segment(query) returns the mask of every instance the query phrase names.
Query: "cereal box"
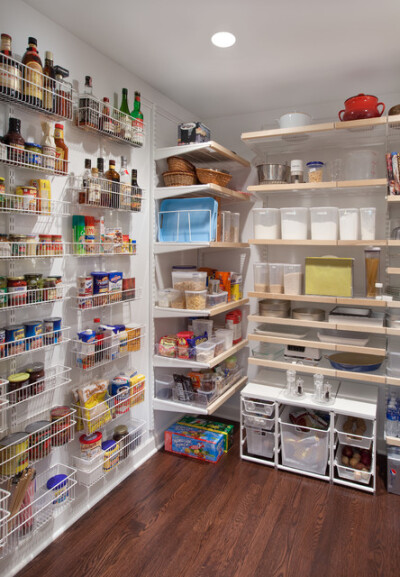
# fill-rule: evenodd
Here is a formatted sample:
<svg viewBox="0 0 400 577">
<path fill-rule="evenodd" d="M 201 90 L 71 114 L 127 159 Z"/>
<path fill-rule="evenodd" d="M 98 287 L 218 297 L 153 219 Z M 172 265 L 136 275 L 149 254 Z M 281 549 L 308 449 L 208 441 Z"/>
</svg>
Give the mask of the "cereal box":
<svg viewBox="0 0 400 577">
<path fill-rule="evenodd" d="M 182 425 L 198 429 L 211 431 L 221 433 L 224 437 L 225 441 L 224 448 L 224 452 L 228 452 L 228 450 L 232 447 L 233 441 L 233 434 L 234 428 L 233 424 L 227 424 L 203 419 L 194 417 L 187 414 L 176 423 Z"/>
<path fill-rule="evenodd" d="M 219 461 L 224 452 L 225 438 L 222 434 L 215 432 L 197 429 L 176 423 L 165 431 L 165 450 L 172 453 L 179 454 L 196 459 L 215 463 Z"/>
</svg>

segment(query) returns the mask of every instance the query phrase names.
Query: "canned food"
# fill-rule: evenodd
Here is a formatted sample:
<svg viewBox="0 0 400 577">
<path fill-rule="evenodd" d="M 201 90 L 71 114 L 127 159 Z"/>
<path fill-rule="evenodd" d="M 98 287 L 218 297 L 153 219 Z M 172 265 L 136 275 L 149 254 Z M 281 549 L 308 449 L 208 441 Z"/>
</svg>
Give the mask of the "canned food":
<svg viewBox="0 0 400 577">
<path fill-rule="evenodd" d="M 97 431 L 89 435 L 81 435 L 79 439 L 80 443 L 81 454 L 84 459 L 90 459 L 101 452 L 102 446 L 102 432 Z"/>
<path fill-rule="evenodd" d="M 51 441 L 53 446 L 59 446 L 63 445 L 67 443 L 72 439 L 71 416 L 71 411 L 69 407 L 65 406 L 59 406 L 53 408 L 50 414 L 52 423 L 51 427 L 52 437 Z"/>
<path fill-rule="evenodd" d="M 38 362 L 27 366 L 24 368 L 24 372 L 29 373 L 30 393 L 31 395 L 35 395 L 41 393 L 45 390 L 45 384 L 44 377 L 45 379 L 44 363 Z"/>
<path fill-rule="evenodd" d="M 115 399 L 115 411 L 116 415 L 125 413 L 129 411 L 130 405 L 130 398 L 129 379 L 123 376 L 119 376 L 111 380 L 111 394 Z"/>
<path fill-rule="evenodd" d="M 27 340 L 26 343 L 26 350 L 32 350 L 37 349 L 43 347 L 43 321 L 31 321 L 25 324 L 25 335 Z"/>
<path fill-rule="evenodd" d="M 15 475 L 23 471 L 28 465 L 28 451 L 29 443 L 28 436 L 24 433 L 18 432 L 5 437 L 0 442 L 0 473 L 4 475 L 11 476 Z"/>
<path fill-rule="evenodd" d="M 9 277 L 7 280 L 7 290 L 9 294 L 8 299 L 8 306 L 24 306 L 27 302 L 27 282 L 23 276 L 19 277 Z"/>
<path fill-rule="evenodd" d="M 5 329 L 0 328 L 0 358 L 4 358 L 6 355 L 6 333 Z"/>
<path fill-rule="evenodd" d="M 43 159 L 42 154 L 42 147 L 41 145 L 29 142 L 25 143 L 26 158 L 26 162 L 37 167 L 41 167 Z"/>
<path fill-rule="evenodd" d="M 11 255 L 15 257 L 25 257 L 26 255 L 26 246 L 27 236 L 25 235 L 10 235 L 9 237 L 11 244 Z"/>
<path fill-rule="evenodd" d="M 101 447 L 104 453 L 103 471 L 107 472 L 114 468 L 118 465 L 119 461 L 119 444 L 113 440 L 108 440 L 103 442 Z"/>
<path fill-rule="evenodd" d="M 26 212 L 36 212 L 36 208 L 37 190 L 35 187 L 27 186 L 20 186 L 16 187 L 14 205 L 14 209 L 20 210 Z"/>
<path fill-rule="evenodd" d="M 25 327 L 22 325 L 14 325 L 12 326 L 5 327 L 6 335 L 6 356 L 16 355 L 21 353 L 25 351 Z"/>
<path fill-rule="evenodd" d="M 52 502 L 53 506 L 58 506 L 65 502 L 69 496 L 69 492 L 67 484 L 68 483 L 68 479 L 67 475 L 63 474 L 59 474 L 52 477 L 48 480 L 46 485 L 47 489 L 53 491 L 53 500 Z"/>
<path fill-rule="evenodd" d="M 45 332 L 44 337 L 46 345 L 59 343 L 62 339 L 61 326 L 61 321 L 62 321 L 61 317 L 51 317 L 53 318 L 44 319 L 44 330 Z"/>
<path fill-rule="evenodd" d="M 12 394 L 9 396 L 9 400 L 10 404 L 14 404 L 26 399 L 30 396 L 29 377 L 29 373 L 25 372 L 13 374 L 8 377 L 9 384 L 8 387 L 8 392 Z"/>
<path fill-rule="evenodd" d="M 51 423 L 48 421 L 38 421 L 30 424 L 25 428 L 25 432 L 29 434 L 29 460 L 34 461 L 46 457 L 51 452 Z"/>
</svg>

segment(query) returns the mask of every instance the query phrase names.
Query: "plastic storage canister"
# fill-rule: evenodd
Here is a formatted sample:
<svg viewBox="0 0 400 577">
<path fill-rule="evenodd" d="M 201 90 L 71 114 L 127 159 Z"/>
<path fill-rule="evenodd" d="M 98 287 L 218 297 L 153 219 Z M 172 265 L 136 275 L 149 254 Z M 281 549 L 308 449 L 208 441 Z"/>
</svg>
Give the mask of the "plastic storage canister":
<svg viewBox="0 0 400 577">
<path fill-rule="evenodd" d="M 283 283 L 284 285 L 284 293 L 294 295 L 302 294 L 302 268 L 300 264 L 285 264 L 284 267 Z"/>
<path fill-rule="evenodd" d="M 253 210 L 254 238 L 257 239 L 276 239 L 280 238 L 280 231 L 281 227 L 280 216 L 280 210 L 277 208 L 257 208 Z"/>
<path fill-rule="evenodd" d="M 324 170 L 325 164 L 320 161 L 314 161 L 306 163 L 307 171 L 307 180 L 309 183 L 318 182 L 322 182 L 324 179 Z"/>
<path fill-rule="evenodd" d="M 205 310 L 206 308 L 207 290 L 200 290 L 192 291 L 186 290 L 185 293 L 186 309 L 193 310 Z"/>
<path fill-rule="evenodd" d="M 337 240 L 337 231 L 338 209 L 335 207 L 310 207 L 311 225 L 311 238 L 314 240 Z"/>
<path fill-rule="evenodd" d="M 233 213 L 232 211 L 231 216 L 231 242 L 238 243 L 239 243 L 239 235 L 240 217 L 240 213 Z"/>
<path fill-rule="evenodd" d="M 290 207 L 286 208 L 281 208 L 281 223 L 282 239 L 289 240 L 303 240 L 307 239 L 308 231 L 308 208 L 300 207 Z"/>
<path fill-rule="evenodd" d="M 376 218 L 376 207 L 367 207 L 365 208 L 360 208 L 361 237 L 361 240 L 375 240 Z"/>
<path fill-rule="evenodd" d="M 196 362 L 207 363 L 211 362 L 213 360 L 214 356 L 215 347 L 215 343 L 211 343 L 207 341 L 206 342 L 200 343 L 196 346 Z"/>
<path fill-rule="evenodd" d="M 255 292 L 267 292 L 269 289 L 269 267 L 268 263 L 254 263 L 254 288 Z"/>
<path fill-rule="evenodd" d="M 339 222 L 340 240 L 357 240 L 359 235 L 359 212 L 358 208 L 339 208 Z"/>
<path fill-rule="evenodd" d="M 279 263 L 269 263 L 269 292 L 274 293 L 283 293 L 283 277 L 284 265 Z"/>
<path fill-rule="evenodd" d="M 81 452 L 82 457 L 86 459 L 90 459 L 101 452 L 102 444 L 102 432 L 97 431 L 89 435 L 82 434 L 79 439 Z"/>
<path fill-rule="evenodd" d="M 227 211 L 221 211 L 221 223 L 222 229 L 221 238 L 222 242 L 232 242 L 231 235 L 231 212 Z"/>
<path fill-rule="evenodd" d="M 179 290 L 172 289 L 171 287 L 167 289 L 159 290 L 158 295 L 158 306 L 168 308 L 185 308 L 185 303 L 184 292 Z"/>
<path fill-rule="evenodd" d="M 217 329 L 215 332 L 216 337 L 219 338 L 224 338 L 224 349 L 225 351 L 230 349 L 233 345 L 234 330 L 233 329 L 229 329 L 225 328 L 227 329 Z"/>
<path fill-rule="evenodd" d="M 365 249 L 365 261 L 366 283 L 366 296 L 369 297 L 375 298 L 376 294 L 376 283 L 378 283 L 380 279 L 380 259 L 381 249 L 378 247 L 369 247 Z"/>
<path fill-rule="evenodd" d="M 207 273 L 203 271 L 183 271 L 172 271 L 172 283 L 174 289 L 179 290 L 198 291 L 206 289 L 207 277 Z"/>
<path fill-rule="evenodd" d="M 211 337 L 213 329 L 213 320 L 211 319 L 193 319 L 192 324 L 192 329 L 195 337 L 196 336 L 203 335 L 206 331 L 209 339 Z"/>
</svg>

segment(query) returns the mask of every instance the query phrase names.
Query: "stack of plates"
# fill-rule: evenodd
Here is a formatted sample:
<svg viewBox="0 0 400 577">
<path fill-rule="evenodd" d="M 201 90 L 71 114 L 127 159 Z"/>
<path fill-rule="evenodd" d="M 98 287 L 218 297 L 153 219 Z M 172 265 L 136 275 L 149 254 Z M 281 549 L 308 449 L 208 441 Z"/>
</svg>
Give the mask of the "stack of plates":
<svg viewBox="0 0 400 577">
<path fill-rule="evenodd" d="M 313 308 L 299 308 L 297 309 L 293 309 L 292 314 L 292 318 L 294 319 L 312 321 L 325 321 L 325 312 L 323 309 Z"/>
</svg>

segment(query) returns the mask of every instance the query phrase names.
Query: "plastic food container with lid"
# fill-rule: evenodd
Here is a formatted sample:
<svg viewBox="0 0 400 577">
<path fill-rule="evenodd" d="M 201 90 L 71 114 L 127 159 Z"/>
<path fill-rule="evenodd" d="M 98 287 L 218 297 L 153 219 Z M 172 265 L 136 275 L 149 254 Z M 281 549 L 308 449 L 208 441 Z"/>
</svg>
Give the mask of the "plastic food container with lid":
<svg viewBox="0 0 400 577">
<path fill-rule="evenodd" d="M 211 297 L 212 296 L 218 296 L 216 295 L 208 295 L 207 290 L 186 290 L 185 293 L 186 309 L 193 310 L 205 310 L 206 308 L 207 296 Z"/>
<path fill-rule="evenodd" d="M 325 163 L 320 161 L 314 161 L 306 163 L 307 173 L 307 180 L 309 183 L 318 182 L 322 182 L 324 179 L 324 173 Z"/>
<path fill-rule="evenodd" d="M 314 240 L 337 240 L 337 232 L 338 210 L 336 207 L 310 207 L 311 225 L 311 238 Z"/>
<path fill-rule="evenodd" d="M 196 362 L 207 363 L 211 362 L 213 360 L 214 356 L 215 347 L 215 343 L 208 341 L 201 343 L 196 346 Z"/>
<path fill-rule="evenodd" d="M 357 240 L 359 237 L 359 208 L 339 208 L 339 228 L 340 240 Z"/>
<path fill-rule="evenodd" d="M 90 459 L 101 452 L 102 444 L 102 432 L 97 431 L 89 435 L 82 434 L 79 439 L 80 442 L 81 456 L 86 459 Z"/>
<path fill-rule="evenodd" d="M 290 207 L 286 208 L 281 208 L 281 223 L 282 239 L 289 240 L 303 240 L 307 239 L 308 233 L 308 208 L 302 207 Z"/>
<path fill-rule="evenodd" d="M 178 271 L 174 270 L 172 272 L 172 282 L 174 290 L 189 291 L 200 291 L 206 289 L 207 277 L 207 273 L 202 271 L 188 271 L 182 270 Z"/>
<path fill-rule="evenodd" d="M 207 294 L 206 301 L 206 308 L 212 308 L 212 307 L 226 303 L 228 300 L 228 294 L 226 291 L 222 291 L 217 294 Z"/>
<path fill-rule="evenodd" d="M 168 308 L 185 308 L 185 300 L 183 291 L 177 290 L 170 288 L 166 288 L 168 289 L 163 289 L 158 291 L 158 306 Z"/>
<path fill-rule="evenodd" d="M 274 293 L 283 293 L 283 278 L 284 264 L 278 263 L 269 263 L 269 292 Z"/>
<path fill-rule="evenodd" d="M 254 272 L 254 288 L 255 292 L 267 292 L 269 288 L 269 267 L 268 263 L 255 263 L 253 268 Z"/>
<path fill-rule="evenodd" d="M 222 242 L 232 242 L 231 233 L 231 212 L 227 211 L 221 211 L 222 232 L 221 237 Z"/>
<path fill-rule="evenodd" d="M 65 502 L 69 496 L 68 485 L 68 479 L 67 475 L 63 474 L 59 474 L 52 477 L 48 480 L 46 485 L 47 489 L 53 491 L 53 500 L 52 502 L 53 506 L 58 506 Z"/>
<path fill-rule="evenodd" d="M 223 338 L 224 340 L 224 349 L 225 351 L 230 349 L 233 345 L 234 330 L 232 329 L 217 329 L 215 332 L 216 337 L 219 338 Z"/>
<path fill-rule="evenodd" d="M 213 320 L 211 319 L 204 319 L 200 318 L 198 319 L 193 319 L 192 324 L 192 329 L 195 337 L 196 336 L 203 335 L 206 331 L 209 339 L 211 337 L 213 329 Z"/>
<path fill-rule="evenodd" d="M 254 235 L 254 239 L 280 239 L 281 229 L 280 209 L 276 208 L 256 208 L 252 210 L 253 215 Z"/>
<path fill-rule="evenodd" d="M 284 264 L 283 280 L 284 290 L 284 294 L 298 295 L 302 293 L 302 266 L 299 264 Z"/>
</svg>

